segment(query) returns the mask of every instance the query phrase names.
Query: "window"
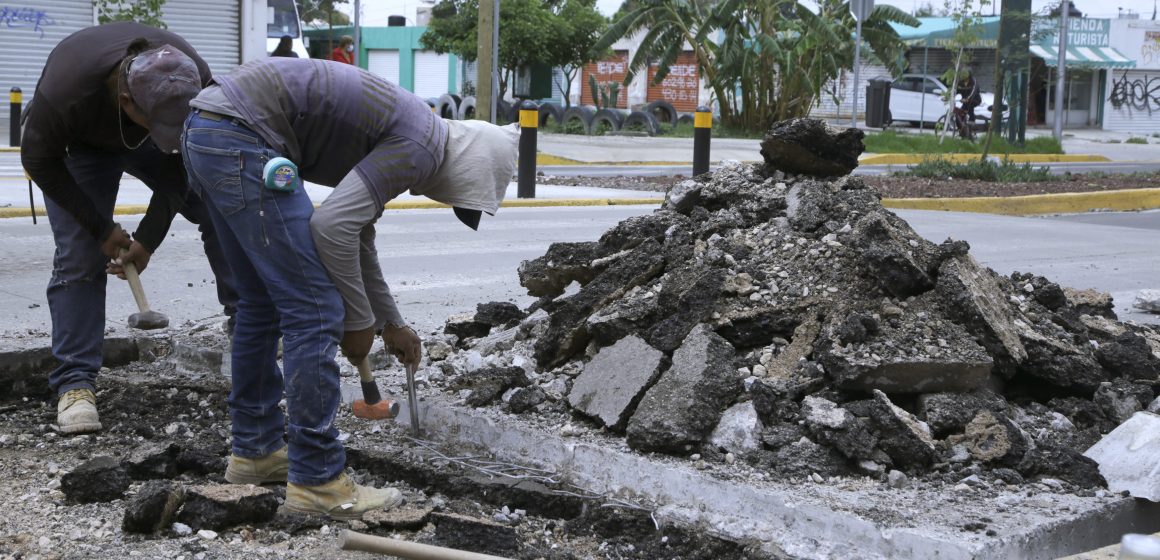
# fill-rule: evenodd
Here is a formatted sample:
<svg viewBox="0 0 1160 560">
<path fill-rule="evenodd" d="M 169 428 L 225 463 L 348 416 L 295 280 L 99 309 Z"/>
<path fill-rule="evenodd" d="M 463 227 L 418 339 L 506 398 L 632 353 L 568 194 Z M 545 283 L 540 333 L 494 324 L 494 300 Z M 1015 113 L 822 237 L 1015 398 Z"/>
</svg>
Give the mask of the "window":
<svg viewBox="0 0 1160 560">
<path fill-rule="evenodd" d="M 915 84 L 912 78 L 899 78 L 891 84 L 892 89 L 896 89 L 908 91 L 915 91 Z"/>
<path fill-rule="evenodd" d="M 923 80 L 923 93 L 932 94 L 939 94 L 943 89 L 940 83 L 935 81 L 934 79 L 927 78 Z"/>
<path fill-rule="evenodd" d="M 298 15 L 294 0 L 267 0 L 267 38 L 280 38 L 287 35 L 293 38 L 298 38 L 300 34 Z"/>
</svg>

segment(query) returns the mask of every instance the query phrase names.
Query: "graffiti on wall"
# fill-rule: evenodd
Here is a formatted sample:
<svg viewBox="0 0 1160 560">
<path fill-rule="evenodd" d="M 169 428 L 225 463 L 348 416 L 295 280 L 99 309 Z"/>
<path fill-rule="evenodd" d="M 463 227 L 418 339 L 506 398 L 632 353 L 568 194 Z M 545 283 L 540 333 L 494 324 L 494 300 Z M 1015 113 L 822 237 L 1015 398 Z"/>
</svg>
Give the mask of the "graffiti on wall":
<svg viewBox="0 0 1160 560">
<path fill-rule="evenodd" d="M 1145 39 L 1142 44 L 1140 50 L 1140 58 L 1139 63 L 1141 66 L 1148 67 L 1152 64 L 1160 61 L 1160 31 L 1145 31 Z"/>
<path fill-rule="evenodd" d="M 1146 74 L 1130 79 L 1126 71 L 1120 78 L 1114 81 L 1109 101 L 1113 108 L 1131 111 L 1147 111 L 1150 115 L 1151 111 L 1160 111 L 1160 76 L 1150 77 Z"/>
<path fill-rule="evenodd" d="M 50 27 L 56 23 L 45 11 L 37 8 L 4 6 L 0 5 L 0 26 L 10 29 L 23 29 L 30 28 L 39 35 L 39 39 L 44 37 L 46 27 Z"/>
</svg>

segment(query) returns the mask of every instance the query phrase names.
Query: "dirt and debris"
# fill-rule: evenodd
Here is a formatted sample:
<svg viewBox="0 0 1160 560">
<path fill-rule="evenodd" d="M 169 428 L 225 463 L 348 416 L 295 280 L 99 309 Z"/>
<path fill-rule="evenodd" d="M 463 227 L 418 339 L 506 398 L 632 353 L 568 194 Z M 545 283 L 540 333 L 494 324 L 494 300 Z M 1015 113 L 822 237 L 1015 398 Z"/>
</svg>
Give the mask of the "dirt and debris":
<svg viewBox="0 0 1160 560">
<path fill-rule="evenodd" d="M 595 241 L 553 244 L 544 256 L 521 264 L 520 282 L 537 301 L 520 324 L 496 327 L 478 338 L 449 335 L 439 343 L 454 347 L 427 382 L 454 391 L 484 368 L 523 367 L 531 387 L 542 387 L 546 400 L 518 411 L 502 398 L 493 407 L 558 423 L 564 436 L 588 430 L 623 439 L 633 450 L 683 456 L 696 463 L 742 461 L 777 476 L 871 476 L 888 485 L 905 480 L 958 480 L 965 471 L 1010 485 L 1062 480 L 1074 492 L 1089 492 L 1104 485 L 1094 463 L 1080 454 L 1110 429 L 1151 403 L 1160 384 L 1160 333 L 1154 327 L 1116 322 L 1107 294 L 1069 289 L 1030 273 L 1001 276 L 975 262 L 965 241 L 928 242 L 880 204 L 881 196 L 860 177 L 843 175 L 849 166 L 809 168 L 830 177 L 791 173 L 785 155 L 807 153 L 821 143 L 852 160 L 861 149 L 839 131 L 793 122 L 767 136 L 764 164 L 727 164 L 715 173 L 672 184 L 659 211 L 621 222 Z M 512 348 L 499 351 L 484 342 L 502 335 Z M 747 404 L 756 416 L 751 421 L 734 409 Z"/>
</svg>

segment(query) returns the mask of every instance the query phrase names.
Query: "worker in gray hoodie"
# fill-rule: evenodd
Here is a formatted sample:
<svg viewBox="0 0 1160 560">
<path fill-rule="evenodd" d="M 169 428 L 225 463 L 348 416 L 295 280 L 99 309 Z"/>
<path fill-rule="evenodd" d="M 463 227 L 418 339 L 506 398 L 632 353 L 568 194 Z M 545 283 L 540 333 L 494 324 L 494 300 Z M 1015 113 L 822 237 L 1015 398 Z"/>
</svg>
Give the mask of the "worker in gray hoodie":
<svg viewBox="0 0 1160 560">
<path fill-rule="evenodd" d="M 366 355 L 379 328 L 386 346 L 406 364 L 419 364 L 421 348 L 418 336 L 403 320 L 383 278 L 373 244 L 375 223 L 387 202 L 406 191 L 449 204 L 462 222 L 475 229 L 483 212 L 495 213 L 514 172 L 518 137 L 516 131 L 477 121 L 446 121 L 433 114 L 422 99 L 396 85 L 356 67 L 321 60 L 273 58 L 250 62 L 219 78 L 189 103 L 193 109 L 186 122 L 182 144 L 192 189 L 204 198 L 234 272 L 240 297 L 232 351 L 233 385 L 229 401 L 232 424 L 232 452 L 225 477 L 232 482 L 253 484 L 288 480 L 286 507 L 351 520 L 370 510 L 394 506 L 402 500 L 399 491 L 355 485 L 344 473 L 345 455 L 334 424 L 340 400 L 337 346 L 350 356 Z M 316 212 L 301 184 L 302 179 L 335 188 Z M 278 336 L 284 340 L 283 375 L 276 365 Z M 288 426 L 278 405 L 285 391 Z"/>
</svg>

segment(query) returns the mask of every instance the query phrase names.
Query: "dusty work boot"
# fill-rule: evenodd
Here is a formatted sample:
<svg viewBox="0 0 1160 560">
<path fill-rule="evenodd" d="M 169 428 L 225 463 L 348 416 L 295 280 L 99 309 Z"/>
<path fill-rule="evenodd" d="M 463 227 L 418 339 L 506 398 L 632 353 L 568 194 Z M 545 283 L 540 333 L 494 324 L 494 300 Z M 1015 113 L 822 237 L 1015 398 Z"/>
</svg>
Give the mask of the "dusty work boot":
<svg viewBox="0 0 1160 560">
<path fill-rule="evenodd" d="M 96 397 L 91 389 L 73 389 L 60 396 L 58 402 L 57 425 L 60 433 L 73 434 L 95 432 L 102 429 L 96 406 Z"/>
<path fill-rule="evenodd" d="M 287 447 L 283 446 L 282 448 L 264 457 L 256 458 L 245 458 L 230 454 L 225 475 L 227 481 L 234 484 L 248 484 L 257 485 L 286 482 L 288 470 L 288 456 Z"/>
<path fill-rule="evenodd" d="M 377 489 L 369 486 L 356 485 L 347 475 L 343 474 L 334 480 L 325 484 L 316 486 L 308 486 L 289 483 L 287 488 L 285 506 L 288 510 L 301 513 L 320 514 L 336 519 L 345 520 L 360 519 L 365 512 L 380 509 L 389 509 L 402 503 L 404 498 L 399 490 L 392 488 Z"/>
</svg>

